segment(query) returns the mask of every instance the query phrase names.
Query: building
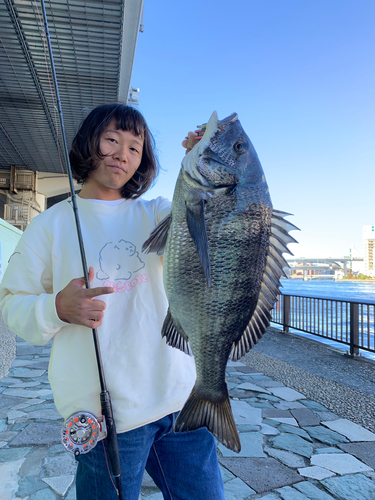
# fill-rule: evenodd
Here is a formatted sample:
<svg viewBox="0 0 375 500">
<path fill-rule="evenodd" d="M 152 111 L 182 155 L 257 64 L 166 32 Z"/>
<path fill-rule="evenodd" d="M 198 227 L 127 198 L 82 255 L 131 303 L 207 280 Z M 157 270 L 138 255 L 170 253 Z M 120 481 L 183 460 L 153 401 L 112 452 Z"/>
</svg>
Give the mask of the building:
<svg viewBox="0 0 375 500">
<path fill-rule="evenodd" d="M 365 266 L 364 273 L 369 275 L 374 274 L 375 276 L 375 269 L 374 265 L 375 257 L 375 225 L 367 225 L 363 227 L 364 254 L 364 260 Z"/>
</svg>

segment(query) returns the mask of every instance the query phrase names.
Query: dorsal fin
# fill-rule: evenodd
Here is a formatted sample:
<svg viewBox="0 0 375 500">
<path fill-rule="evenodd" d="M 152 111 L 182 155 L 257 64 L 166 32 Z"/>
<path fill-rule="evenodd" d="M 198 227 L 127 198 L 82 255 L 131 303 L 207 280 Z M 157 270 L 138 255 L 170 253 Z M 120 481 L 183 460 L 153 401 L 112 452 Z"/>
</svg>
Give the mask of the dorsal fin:
<svg viewBox="0 0 375 500">
<path fill-rule="evenodd" d="M 264 270 L 262 283 L 254 312 L 244 332 L 234 343 L 229 357 L 232 361 L 236 361 L 246 354 L 262 337 L 266 331 L 270 323 L 271 317 L 271 312 L 276 302 L 278 293 L 281 286 L 280 277 L 286 275 L 282 268 L 289 266 L 283 256 L 283 253 L 291 253 L 287 247 L 287 243 L 296 242 L 287 232 L 298 228 L 282 218 L 290 214 L 273 210 L 271 221 L 271 231 L 268 254 Z"/>
</svg>

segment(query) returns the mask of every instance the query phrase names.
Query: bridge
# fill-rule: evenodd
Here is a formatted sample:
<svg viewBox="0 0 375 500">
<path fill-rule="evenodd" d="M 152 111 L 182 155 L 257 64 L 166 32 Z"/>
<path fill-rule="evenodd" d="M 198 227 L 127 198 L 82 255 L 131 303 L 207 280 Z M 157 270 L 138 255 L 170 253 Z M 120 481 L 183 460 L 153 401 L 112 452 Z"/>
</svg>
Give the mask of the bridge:
<svg viewBox="0 0 375 500">
<path fill-rule="evenodd" d="M 286 259 L 290 266 L 290 270 L 303 270 L 303 278 L 308 280 L 308 271 L 318 271 L 316 270 L 325 271 L 330 270 L 335 271 L 342 270 L 345 276 L 347 274 L 348 268 L 352 262 L 356 261 L 356 262 L 365 260 L 363 258 L 344 256 L 345 257 L 311 258 L 307 258 L 303 257 L 299 258 L 290 258 Z M 327 275 L 313 275 L 316 277 L 321 277 L 325 276 L 328 278 L 334 275 L 334 273 Z"/>
</svg>

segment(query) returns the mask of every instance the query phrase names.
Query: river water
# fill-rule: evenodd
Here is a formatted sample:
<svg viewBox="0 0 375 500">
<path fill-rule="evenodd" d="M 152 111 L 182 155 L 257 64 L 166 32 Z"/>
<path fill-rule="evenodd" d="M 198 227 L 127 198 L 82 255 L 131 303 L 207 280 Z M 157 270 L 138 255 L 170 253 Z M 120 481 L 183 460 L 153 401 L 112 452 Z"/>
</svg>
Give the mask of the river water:
<svg viewBox="0 0 375 500">
<path fill-rule="evenodd" d="M 367 301 L 375 303 L 375 282 L 356 282 L 343 280 L 337 281 L 320 279 L 316 279 L 305 281 L 301 279 L 282 279 L 281 282 L 283 286 L 280 292 L 287 294 L 294 294 L 315 297 L 320 297 L 334 299 L 343 299 L 355 301 Z"/>
<path fill-rule="evenodd" d="M 333 299 L 375 303 L 375 282 L 355 282 L 342 280 L 338 281 L 328 280 L 319 280 L 317 279 L 306 281 L 298 279 L 281 279 L 282 284 L 281 293 L 294 295 L 299 295 L 313 297 L 319 297 Z M 320 341 L 333 347 L 347 351 L 349 350 L 349 346 L 339 343 L 314 335 L 307 334 L 298 330 L 290 329 L 294 333 L 312 339 L 316 341 Z M 360 350 L 362 356 L 375 360 L 375 354 Z M 281 326 L 275 324 L 276 328 Z"/>
</svg>

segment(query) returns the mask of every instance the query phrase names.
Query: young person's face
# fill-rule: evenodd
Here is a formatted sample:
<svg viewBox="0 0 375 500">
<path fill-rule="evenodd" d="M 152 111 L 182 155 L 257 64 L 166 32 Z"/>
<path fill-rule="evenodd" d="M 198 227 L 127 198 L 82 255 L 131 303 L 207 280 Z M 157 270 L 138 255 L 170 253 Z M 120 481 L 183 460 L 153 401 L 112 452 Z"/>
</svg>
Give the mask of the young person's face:
<svg viewBox="0 0 375 500">
<path fill-rule="evenodd" d="M 97 168 L 89 174 L 88 178 L 85 182 L 80 195 L 85 198 L 112 200 L 121 198 L 121 192 L 122 188 L 132 177 L 138 168 L 141 162 L 143 149 L 143 138 L 134 134 L 133 132 L 116 129 L 116 120 L 114 119 L 108 125 L 101 135 L 99 149 L 104 158 L 97 161 Z"/>
</svg>

